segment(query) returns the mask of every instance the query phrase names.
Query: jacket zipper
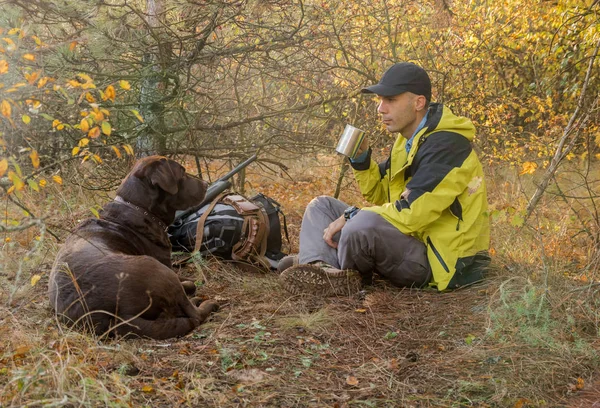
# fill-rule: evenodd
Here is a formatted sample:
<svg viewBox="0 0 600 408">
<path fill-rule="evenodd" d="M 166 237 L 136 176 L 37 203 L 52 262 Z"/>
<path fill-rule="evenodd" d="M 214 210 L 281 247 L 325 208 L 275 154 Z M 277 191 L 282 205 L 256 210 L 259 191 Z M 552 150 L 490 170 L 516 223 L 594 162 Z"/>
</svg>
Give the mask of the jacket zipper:
<svg viewBox="0 0 600 408">
<path fill-rule="evenodd" d="M 388 176 L 388 201 L 386 202 L 390 203 L 391 201 L 391 182 L 392 168 L 391 151 L 390 153 L 390 164 Z"/>
<path fill-rule="evenodd" d="M 429 246 L 430 246 L 437 258 L 440 263 L 446 272 L 449 273 L 450 271 L 448 267 L 444 261 L 441 255 L 435 247 L 432 242 L 430 238 L 431 237 L 427 237 L 427 241 Z"/>
</svg>

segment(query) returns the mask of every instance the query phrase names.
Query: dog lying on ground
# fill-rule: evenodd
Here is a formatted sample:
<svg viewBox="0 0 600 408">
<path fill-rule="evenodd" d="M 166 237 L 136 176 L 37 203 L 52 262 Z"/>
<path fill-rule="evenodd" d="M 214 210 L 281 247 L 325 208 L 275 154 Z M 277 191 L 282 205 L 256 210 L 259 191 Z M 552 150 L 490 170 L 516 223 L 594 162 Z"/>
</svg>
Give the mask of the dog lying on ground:
<svg viewBox="0 0 600 408">
<path fill-rule="evenodd" d="M 183 166 L 165 157 L 151 156 L 139 160 L 120 186 L 115 199 L 104 207 L 100 217 L 85 220 L 73 231 L 58 254 L 50 273 L 49 291 L 50 305 L 66 323 L 91 326 L 97 335 L 106 333 L 124 335 L 132 333 L 157 339 L 162 339 L 184 335 L 200 325 L 218 306 L 216 302 L 206 301 L 200 304 L 196 298 L 188 299 L 181 281 L 171 267 L 171 246 L 165 228 L 173 222 L 176 210 L 183 210 L 200 203 L 206 194 L 207 183 L 185 173 Z M 193 282 L 187 282 L 186 288 L 194 290 Z"/>
</svg>

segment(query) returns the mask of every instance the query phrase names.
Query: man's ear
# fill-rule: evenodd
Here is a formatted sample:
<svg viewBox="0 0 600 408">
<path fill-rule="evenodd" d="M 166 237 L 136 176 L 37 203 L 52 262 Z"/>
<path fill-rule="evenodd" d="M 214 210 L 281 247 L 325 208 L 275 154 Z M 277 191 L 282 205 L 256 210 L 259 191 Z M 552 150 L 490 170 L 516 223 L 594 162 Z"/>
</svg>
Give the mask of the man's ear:
<svg viewBox="0 0 600 408">
<path fill-rule="evenodd" d="M 427 100 L 425 96 L 421 95 L 417 95 L 417 97 L 415 101 L 415 109 L 418 111 L 424 110 L 427 104 Z"/>
<path fill-rule="evenodd" d="M 156 163 L 152 172 L 150 175 L 150 180 L 152 184 L 157 186 L 171 195 L 177 194 L 179 180 L 183 177 L 182 170 L 178 164 L 165 158 L 161 158 L 158 163 Z"/>
</svg>

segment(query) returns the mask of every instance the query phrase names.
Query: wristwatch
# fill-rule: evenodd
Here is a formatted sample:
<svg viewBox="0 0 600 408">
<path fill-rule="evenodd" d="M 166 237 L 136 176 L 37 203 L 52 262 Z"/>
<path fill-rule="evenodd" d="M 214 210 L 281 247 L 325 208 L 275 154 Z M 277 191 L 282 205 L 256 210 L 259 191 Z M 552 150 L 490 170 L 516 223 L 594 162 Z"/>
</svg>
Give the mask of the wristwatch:
<svg viewBox="0 0 600 408">
<path fill-rule="evenodd" d="M 344 212 L 344 219 L 347 221 L 354 217 L 360 210 L 361 209 L 355 206 L 349 206 Z"/>
</svg>

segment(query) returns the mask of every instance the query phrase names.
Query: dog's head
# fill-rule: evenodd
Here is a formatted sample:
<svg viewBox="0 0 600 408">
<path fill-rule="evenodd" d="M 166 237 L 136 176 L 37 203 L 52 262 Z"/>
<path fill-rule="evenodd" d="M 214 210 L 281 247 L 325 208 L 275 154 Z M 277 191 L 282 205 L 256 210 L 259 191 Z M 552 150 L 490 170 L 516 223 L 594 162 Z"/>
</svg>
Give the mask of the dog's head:
<svg viewBox="0 0 600 408">
<path fill-rule="evenodd" d="M 208 185 L 205 181 L 186 173 L 184 167 L 173 160 L 160 156 L 150 156 L 138 160 L 129 174 L 122 183 L 116 193 L 126 200 L 146 208 L 154 214 L 162 218 L 171 219 L 176 210 L 184 210 L 201 203 L 205 196 Z"/>
</svg>

